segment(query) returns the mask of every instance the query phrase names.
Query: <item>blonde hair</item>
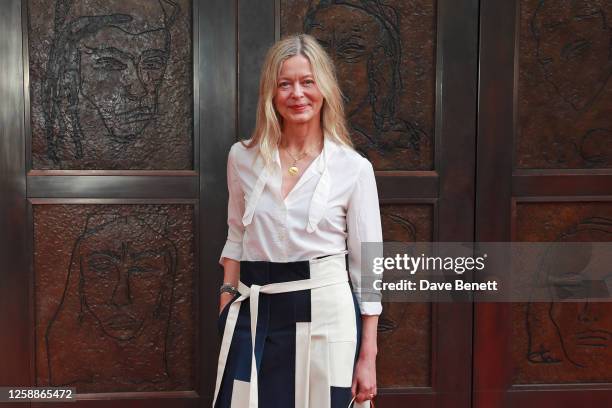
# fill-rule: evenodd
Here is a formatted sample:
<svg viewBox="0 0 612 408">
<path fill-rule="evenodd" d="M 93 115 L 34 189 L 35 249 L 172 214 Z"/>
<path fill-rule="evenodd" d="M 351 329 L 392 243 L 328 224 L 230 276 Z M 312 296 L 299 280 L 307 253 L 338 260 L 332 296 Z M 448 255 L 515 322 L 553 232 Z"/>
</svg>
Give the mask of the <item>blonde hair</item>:
<svg viewBox="0 0 612 408">
<path fill-rule="evenodd" d="M 273 161 L 273 153 L 280 141 L 282 132 L 281 125 L 282 118 L 275 109 L 273 99 L 276 92 L 278 80 L 283 62 L 293 56 L 300 55 L 308 59 L 310 63 L 315 82 L 323 96 L 324 101 L 321 110 L 321 127 L 324 135 L 341 144 L 353 148 L 353 144 L 348 133 L 341 90 L 338 84 L 333 61 L 312 35 L 300 34 L 287 37 L 277 42 L 269 49 L 262 67 L 256 116 L 256 125 L 249 143 L 244 146 L 249 148 L 259 145 L 260 153 L 267 165 Z"/>
</svg>

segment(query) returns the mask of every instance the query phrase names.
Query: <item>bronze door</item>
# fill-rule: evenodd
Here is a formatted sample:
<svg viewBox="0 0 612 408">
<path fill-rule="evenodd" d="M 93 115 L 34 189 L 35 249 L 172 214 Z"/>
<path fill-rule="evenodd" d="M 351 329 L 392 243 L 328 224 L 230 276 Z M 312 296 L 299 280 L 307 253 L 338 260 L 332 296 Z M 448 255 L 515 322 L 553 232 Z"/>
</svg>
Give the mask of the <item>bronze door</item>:
<svg viewBox="0 0 612 408">
<path fill-rule="evenodd" d="M 357 149 L 372 162 L 376 173 L 385 241 L 471 241 L 473 237 L 475 146 L 475 124 L 478 2 L 474 1 L 311 1 L 281 0 L 276 7 L 277 37 L 294 32 L 306 32 L 316 37 L 333 58 L 345 100 L 350 129 Z M 384 407 L 469 407 L 471 402 L 471 340 L 472 304 L 384 302 L 379 326 L 378 383 L 379 391 L 378 404 Z M 252 37 L 239 41 L 239 49 L 246 53 Z M 250 24 L 251 18 L 239 19 L 239 33 Z M 239 72 L 248 71 L 241 62 Z"/>
<path fill-rule="evenodd" d="M 345 96 L 351 129 L 358 149 L 372 161 L 377 174 L 385 241 L 472 241 L 474 232 L 478 1 L 474 0 L 362 1 L 315 1 L 272 0 L 261 2 L 210 0 L 73 0 L 7 0 L 0 3 L 0 58 L 2 88 L 1 188 L 0 271 L 0 384 L 31 386 L 73 384 L 81 395 L 79 404 L 167 406 L 210 406 L 216 367 L 216 290 L 223 276 L 217 262 L 226 232 L 225 159 L 231 143 L 247 137 L 253 125 L 260 65 L 267 46 L 284 34 L 303 30 L 316 36 L 333 56 Z M 387 303 L 379 325 L 379 406 L 468 407 L 471 403 L 472 305 Z"/>
<path fill-rule="evenodd" d="M 612 237 L 612 172 L 612 142 L 610 32 L 611 2 L 597 1 L 558 2 L 531 0 L 481 1 L 480 62 L 480 88 L 478 132 L 476 240 L 481 241 L 561 242 L 609 242 Z M 611 310 L 608 302 L 557 303 L 543 299 L 539 302 L 487 304 L 476 304 L 474 350 L 474 408 L 500 407 L 589 406 L 598 407 L 609 406 L 612 399 L 610 345 L 612 326 L 609 319 Z M 581 276 L 581 264 L 554 265 L 546 263 L 542 269 L 555 265 L 555 275 Z"/>
<path fill-rule="evenodd" d="M 234 11 L 226 2 L 179 0 L 66 1 L 10 0 L 1 3 L 2 105 L 2 228 L 1 317 L 0 384 L 26 386 L 72 385 L 80 395 L 78 405 L 132 406 L 136 403 L 148 406 L 209 406 L 216 362 L 216 290 L 222 278 L 217 262 L 225 231 L 224 213 L 225 155 L 235 137 L 235 48 Z"/>
</svg>

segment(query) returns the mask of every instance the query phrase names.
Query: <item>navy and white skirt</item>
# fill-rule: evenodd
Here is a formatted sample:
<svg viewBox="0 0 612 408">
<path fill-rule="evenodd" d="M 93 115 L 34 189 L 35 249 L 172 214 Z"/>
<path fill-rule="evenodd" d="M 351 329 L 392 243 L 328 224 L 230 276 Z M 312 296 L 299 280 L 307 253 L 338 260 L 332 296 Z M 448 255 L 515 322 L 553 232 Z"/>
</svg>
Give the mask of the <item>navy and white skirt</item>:
<svg viewBox="0 0 612 408">
<path fill-rule="evenodd" d="M 351 399 L 351 388 L 353 372 L 358 355 L 361 333 L 361 319 L 358 305 L 349 285 L 345 253 L 310 260 L 284 263 L 257 261 L 241 261 L 239 293 L 223 310 L 219 318 L 219 330 L 222 336 L 213 408 L 347 408 Z M 368 402 L 354 406 L 369 407 Z"/>
</svg>

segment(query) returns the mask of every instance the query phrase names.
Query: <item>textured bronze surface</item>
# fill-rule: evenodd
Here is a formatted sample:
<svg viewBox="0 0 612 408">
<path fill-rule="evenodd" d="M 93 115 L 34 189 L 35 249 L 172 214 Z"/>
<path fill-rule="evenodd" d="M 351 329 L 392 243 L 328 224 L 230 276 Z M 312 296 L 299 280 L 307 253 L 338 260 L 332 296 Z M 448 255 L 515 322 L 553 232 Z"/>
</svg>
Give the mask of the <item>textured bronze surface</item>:
<svg viewBox="0 0 612 408">
<path fill-rule="evenodd" d="M 550 0 L 521 0 L 519 63 L 517 143 L 516 166 L 521 168 L 612 168 L 612 84 L 610 79 L 612 65 L 612 2 L 602 0 L 554 1 Z"/>
<path fill-rule="evenodd" d="M 546 383 L 612 382 L 612 304 L 608 302 L 573 302 L 569 303 L 549 302 L 513 303 L 513 359 L 515 366 L 514 384 Z M 612 242 L 612 205 L 608 203 L 585 202 L 581 203 L 526 203 L 517 205 L 516 241 L 541 242 Z M 569 288 L 573 291 L 581 291 L 592 277 L 584 273 L 586 253 L 553 253 L 544 257 L 539 273 L 534 273 L 534 279 L 549 282 L 555 278 L 555 288 Z M 612 270 L 608 276 L 595 277 L 607 282 L 612 281 Z"/>
<path fill-rule="evenodd" d="M 191 30 L 191 0 L 76 0 L 68 1 L 28 0 L 28 8 L 30 92 L 32 139 L 32 165 L 34 169 L 191 169 L 193 165 L 193 125 Z"/>
<path fill-rule="evenodd" d="M 195 328 L 193 302 L 194 271 L 193 208 L 189 205 L 34 205 L 34 258 L 36 326 L 36 385 L 75 385 L 78 392 L 107 392 L 194 389 L 194 340 Z"/>
<path fill-rule="evenodd" d="M 383 302 L 383 312 L 379 319 L 378 336 L 377 380 L 379 387 L 431 386 L 431 369 L 431 304 L 425 303 Z M 383 241 L 410 242 L 432 241 L 432 230 L 433 211 L 430 205 L 382 205 L 381 210 L 381 219 L 383 227 Z"/>
<path fill-rule="evenodd" d="M 299 32 L 306 32 L 316 37 L 334 60 L 342 90 L 345 96 L 346 110 L 351 129 L 351 135 L 359 151 L 370 159 L 377 170 L 424 170 L 433 168 L 433 143 L 435 92 L 435 72 L 436 2 L 432 0 L 401 1 L 357 0 L 329 0 L 319 1 L 281 0 L 281 35 Z"/>
</svg>

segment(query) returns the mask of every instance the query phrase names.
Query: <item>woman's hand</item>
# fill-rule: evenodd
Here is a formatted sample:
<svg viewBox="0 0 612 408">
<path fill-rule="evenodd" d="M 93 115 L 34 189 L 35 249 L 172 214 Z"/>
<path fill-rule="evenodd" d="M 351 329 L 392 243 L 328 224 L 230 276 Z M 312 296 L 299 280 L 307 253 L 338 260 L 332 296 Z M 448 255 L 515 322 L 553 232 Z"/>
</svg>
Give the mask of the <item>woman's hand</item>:
<svg viewBox="0 0 612 408">
<path fill-rule="evenodd" d="M 377 394 L 376 369 L 377 341 L 377 335 L 378 315 L 362 315 L 362 329 L 361 344 L 359 354 L 354 373 L 351 390 L 356 402 L 361 403 L 367 400 L 371 400 Z"/>
<path fill-rule="evenodd" d="M 353 397 L 356 397 L 356 402 L 360 403 L 372 399 L 377 394 L 376 377 L 376 355 L 367 355 L 362 353 L 358 359 L 355 370 L 351 389 Z"/>
<path fill-rule="evenodd" d="M 233 295 L 227 292 L 225 292 L 220 295 L 219 313 L 219 317 L 220 316 L 225 306 L 233 299 Z"/>
<path fill-rule="evenodd" d="M 238 285 L 240 273 L 240 262 L 236 260 L 225 257 L 222 258 L 224 271 L 224 275 L 223 282 L 231 284 L 232 286 L 237 287 Z M 224 307 L 233 299 L 233 295 L 227 292 L 223 292 L 220 296 L 219 307 L 219 317 L 222 312 Z"/>
</svg>

